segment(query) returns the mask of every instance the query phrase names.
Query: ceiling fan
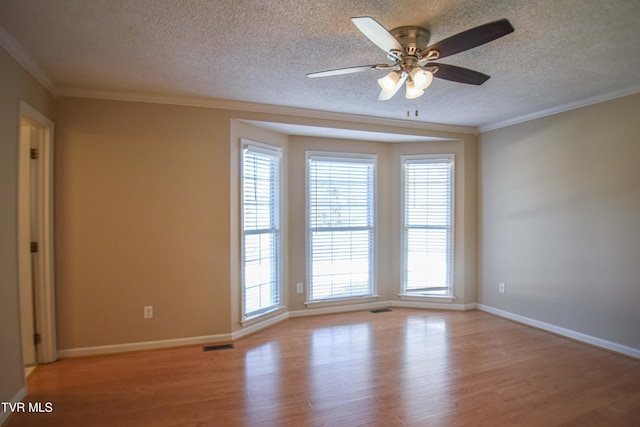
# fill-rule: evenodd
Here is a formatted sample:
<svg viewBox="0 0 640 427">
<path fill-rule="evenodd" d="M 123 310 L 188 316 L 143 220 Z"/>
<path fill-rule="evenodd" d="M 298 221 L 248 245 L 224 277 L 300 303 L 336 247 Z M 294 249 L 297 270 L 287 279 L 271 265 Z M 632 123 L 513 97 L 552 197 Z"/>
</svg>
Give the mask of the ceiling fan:
<svg viewBox="0 0 640 427">
<path fill-rule="evenodd" d="M 451 81 L 476 85 L 482 85 L 491 76 L 472 70 L 433 61 L 474 48 L 504 36 L 515 30 L 507 19 L 502 19 L 467 30 L 442 40 L 429 46 L 430 32 L 421 26 L 402 26 L 389 31 L 374 19 L 370 17 L 355 17 L 350 19 L 362 33 L 386 53 L 390 63 L 360 66 L 310 73 L 306 76 L 313 78 L 362 72 L 370 70 L 391 70 L 386 76 L 378 80 L 381 90 L 377 100 L 387 100 L 393 97 L 406 81 L 406 98 L 412 99 L 421 96 L 435 77 Z"/>
</svg>

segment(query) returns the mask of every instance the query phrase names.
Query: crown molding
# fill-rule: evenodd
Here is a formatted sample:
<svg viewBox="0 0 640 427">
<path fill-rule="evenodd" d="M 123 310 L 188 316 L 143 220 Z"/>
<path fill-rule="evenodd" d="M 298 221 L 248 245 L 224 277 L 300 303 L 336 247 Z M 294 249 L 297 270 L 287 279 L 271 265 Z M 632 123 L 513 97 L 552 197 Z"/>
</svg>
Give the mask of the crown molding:
<svg viewBox="0 0 640 427">
<path fill-rule="evenodd" d="M 8 54 L 12 57 L 23 67 L 41 84 L 55 97 L 58 95 L 58 89 L 56 85 L 50 77 L 24 48 L 0 25 L 0 46 L 6 50 Z"/>
<path fill-rule="evenodd" d="M 576 109 L 622 97 L 640 93 L 640 85 L 636 85 L 622 90 L 616 91 L 574 102 L 547 109 L 495 123 L 478 127 L 479 132 L 483 133 L 502 128 L 548 116 Z"/>
<path fill-rule="evenodd" d="M 292 116 L 300 118 L 318 119 L 344 122 L 396 127 L 414 130 L 457 133 L 462 134 L 477 135 L 478 129 L 474 127 L 422 122 L 383 118 L 377 117 L 291 107 L 202 97 L 125 92 L 98 90 L 90 90 L 79 88 L 59 88 L 59 96 L 122 101 L 141 102 L 185 106 L 247 112 Z"/>
</svg>

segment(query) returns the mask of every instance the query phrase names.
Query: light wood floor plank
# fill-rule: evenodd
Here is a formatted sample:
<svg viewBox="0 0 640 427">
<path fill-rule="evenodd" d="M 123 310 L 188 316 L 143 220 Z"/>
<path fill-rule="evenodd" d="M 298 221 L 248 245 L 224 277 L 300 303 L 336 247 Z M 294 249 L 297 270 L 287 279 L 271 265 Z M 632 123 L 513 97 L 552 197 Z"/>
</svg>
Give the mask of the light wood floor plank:
<svg viewBox="0 0 640 427">
<path fill-rule="evenodd" d="M 476 426 L 640 426 L 640 362 L 480 312 L 447 312 L 396 308 L 391 312 L 373 314 L 368 311 L 292 319 L 236 342 L 234 349 L 203 352 L 200 346 L 63 360 L 42 366 L 28 378 L 26 402 L 53 402 L 53 413 L 15 413 L 7 427 L 38 426 Z"/>
</svg>

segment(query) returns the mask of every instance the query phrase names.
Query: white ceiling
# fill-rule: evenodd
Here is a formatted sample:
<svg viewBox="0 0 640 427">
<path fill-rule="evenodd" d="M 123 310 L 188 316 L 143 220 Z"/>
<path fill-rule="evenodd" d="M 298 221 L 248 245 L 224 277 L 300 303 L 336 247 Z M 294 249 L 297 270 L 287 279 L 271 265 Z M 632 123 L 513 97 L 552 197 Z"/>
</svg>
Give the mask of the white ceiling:
<svg viewBox="0 0 640 427">
<path fill-rule="evenodd" d="M 39 72 L 57 94 L 98 93 L 108 97 L 109 93 L 197 98 L 245 102 L 394 119 L 485 128 L 551 110 L 640 91 L 640 0 L 484 0 L 314 0 L 217 0 L 213 1 L 123 0 L 1 0 L 0 5 L 0 27 L 4 44 Z M 377 102 L 378 88 L 375 80 L 385 74 L 379 71 L 314 79 L 306 78 L 308 72 L 385 62 L 385 54 L 355 28 L 349 19 L 354 16 L 372 16 L 388 29 L 404 25 L 421 25 L 431 30 L 431 43 L 476 26 L 502 18 L 510 19 L 516 31 L 496 41 L 442 60 L 442 62 L 477 70 L 492 76 L 483 86 L 472 86 L 436 79 L 420 99 L 409 101 L 399 92 L 391 101 Z"/>
</svg>

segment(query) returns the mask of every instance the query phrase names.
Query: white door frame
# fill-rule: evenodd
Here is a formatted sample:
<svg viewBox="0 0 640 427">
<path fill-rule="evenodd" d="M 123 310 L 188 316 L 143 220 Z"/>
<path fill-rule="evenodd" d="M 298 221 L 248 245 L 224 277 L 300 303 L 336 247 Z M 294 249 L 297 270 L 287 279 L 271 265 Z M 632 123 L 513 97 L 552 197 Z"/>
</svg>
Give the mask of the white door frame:
<svg viewBox="0 0 640 427">
<path fill-rule="evenodd" d="M 54 280 L 53 207 L 53 146 L 54 126 L 53 122 L 23 101 L 19 103 L 19 121 L 26 120 L 35 127 L 39 146 L 41 147 L 38 160 L 41 173 L 37 176 L 39 191 L 38 200 L 40 208 L 35 220 L 38 238 L 38 253 L 41 255 L 35 258 L 35 285 L 34 293 L 36 322 L 35 326 L 41 338 L 37 353 L 37 363 L 50 363 L 57 359 Z M 18 222 L 30 217 L 30 212 L 21 212 L 18 207 Z M 18 252 L 19 256 L 24 253 L 23 242 L 18 238 Z M 24 183 L 18 182 L 18 190 L 19 194 Z M 25 150 L 19 150 L 19 156 L 24 155 Z M 19 165 L 23 164 L 18 157 Z"/>
</svg>

